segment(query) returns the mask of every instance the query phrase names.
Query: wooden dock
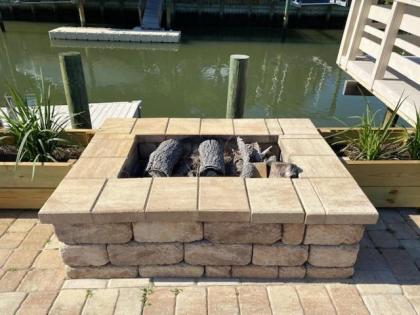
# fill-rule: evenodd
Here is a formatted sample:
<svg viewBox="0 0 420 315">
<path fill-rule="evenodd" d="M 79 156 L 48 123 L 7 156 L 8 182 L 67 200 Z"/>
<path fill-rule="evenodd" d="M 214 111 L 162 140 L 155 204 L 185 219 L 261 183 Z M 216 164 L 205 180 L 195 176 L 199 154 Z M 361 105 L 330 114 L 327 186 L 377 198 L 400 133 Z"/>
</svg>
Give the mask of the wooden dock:
<svg viewBox="0 0 420 315">
<path fill-rule="evenodd" d="M 124 102 L 117 102 L 95 103 L 89 103 L 90 112 L 92 123 L 92 128 L 95 129 L 99 128 L 107 118 L 132 118 L 141 116 L 141 101 L 137 100 L 138 101 Z M 58 115 L 64 119 L 69 119 L 69 113 L 67 105 L 57 105 L 56 108 L 57 115 Z M 71 128 L 70 120 L 65 128 Z M 7 124 L 4 125 L 7 127 Z"/>
<path fill-rule="evenodd" d="M 394 110 L 400 98 L 406 99 L 397 113 L 411 125 L 416 125 L 416 112 L 420 112 L 420 48 L 418 40 L 420 33 L 420 1 L 406 0 L 394 0 L 393 5 L 377 5 L 375 0 L 361 0 L 352 2 L 337 61 L 338 65 L 364 87 L 384 103 L 390 111 Z"/>
</svg>

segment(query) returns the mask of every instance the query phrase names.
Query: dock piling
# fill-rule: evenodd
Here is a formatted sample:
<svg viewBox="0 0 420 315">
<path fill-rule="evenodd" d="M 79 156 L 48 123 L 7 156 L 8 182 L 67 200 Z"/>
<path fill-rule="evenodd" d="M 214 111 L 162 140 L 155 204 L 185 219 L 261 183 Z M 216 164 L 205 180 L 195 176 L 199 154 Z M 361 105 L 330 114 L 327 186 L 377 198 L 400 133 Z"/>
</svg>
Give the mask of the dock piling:
<svg viewBox="0 0 420 315">
<path fill-rule="evenodd" d="M 226 118 L 242 118 L 243 116 L 245 100 L 246 91 L 247 71 L 248 66 L 249 56 L 235 54 L 230 56 L 229 83 L 228 88 L 227 107 L 226 114 Z"/>
<path fill-rule="evenodd" d="M 6 31 L 2 15 L 1 10 L 0 13 L 0 28 L 3 33 L 7 32 Z"/>
<path fill-rule="evenodd" d="M 288 28 L 289 14 L 289 0 L 285 0 L 284 11 L 283 20 L 282 37 L 283 41 L 286 37 L 287 29 Z"/>
<path fill-rule="evenodd" d="M 80 53 L 76 52 L 59 53 L 60 66 L 67 104 L 68 104 L 69 111 L 72 128 L 91 129 L 92 127 L 88 101 L 86 87 L 85 79 L 83 71 L 82 61 Z"/>
<path fill-rule="evenodd" d="M 79 14 L 80 22 L 81 27 L 86 27 L 86 21 L 84 7 L 84 0 L 78 0 L 78 10 Z"/>
</svg>

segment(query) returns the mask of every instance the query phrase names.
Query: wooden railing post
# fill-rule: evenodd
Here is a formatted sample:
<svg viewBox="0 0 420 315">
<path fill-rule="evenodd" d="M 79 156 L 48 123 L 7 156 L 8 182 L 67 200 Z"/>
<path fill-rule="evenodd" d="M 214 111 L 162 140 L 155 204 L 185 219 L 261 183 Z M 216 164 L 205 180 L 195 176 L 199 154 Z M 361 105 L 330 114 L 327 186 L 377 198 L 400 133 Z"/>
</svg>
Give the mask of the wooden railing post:
<svg viewBox="0 0 420 315">
<path fill-rule="evenodd" d="M 405 4 L 394 0 L 390 14 L 388 22 L 385 29 L 384 36 L 381 43 L 379 55 L 376 60 L 374 68 L 372 74 L 370 83 L 370 87 L 372 88 L 375 80 L 383 79 L 388 64 L 392 53 L 393 47 L 395 43 L 405 10 L 406 6 Z"/>
<path fill-rule="evenodd" d="M 245 55 L 231 55 L 230 58 L 229 81 L 227 103 L 226 118 L 242 118 L 243 116 L 245 101 L 246 89 L 247 71 L 249 56 Z"/>
<path fill-rule="evenodd" d="M 352 31 L 346 54 L 345 62 L 346 62 L 345 68 L 347 68 L 347 64 L 350 60 L 354 60 L 358 53 L 361 40 L 363 33 L 364 28 L 369 14 L 370 9 L 373 4 L 377 3 L 377 0 L 359 0 L 360 2 L 359 8 L 358 8 L 356 17 Z"/>
<path fill-rule="evenodd" d="M 337 64 L 341 65 L 341 58 L 345 55 L 346 55 L 349 47 L 349 43 L 354 26 L 356 18 L 357 18 L 357 14 L 359 11 L 359 7 L 361 3 L 360 1 L 352 1 L 349 11 L 343 35 L 341 42 L 337 59 Z"/>
<path fill-rule="evenodd" d="M 78 129 L 82 128 L 87 129 L 91 129 L 92 127 L 85 80 L 82 63 L 81 55 L 77 52 L 69 52 L 59 54 L 60 65 L 64 89 L 69 111 L 72 128 Z"/>
</svg>

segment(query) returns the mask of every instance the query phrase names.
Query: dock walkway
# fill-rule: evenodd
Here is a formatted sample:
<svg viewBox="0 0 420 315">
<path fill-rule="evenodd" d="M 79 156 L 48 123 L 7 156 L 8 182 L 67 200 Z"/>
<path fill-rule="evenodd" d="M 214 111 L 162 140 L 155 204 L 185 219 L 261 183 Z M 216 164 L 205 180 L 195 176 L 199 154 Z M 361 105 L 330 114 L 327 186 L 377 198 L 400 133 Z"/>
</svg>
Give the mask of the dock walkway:
<svg viewBox="0 0 420 315">
<path fill-rule="evenodd" d="M 93 103 L 89 104 L 91 118 L 92 124 L 92 128 L 95 129 L 99 128 L 107 118 L 127 118 L 140 117 L 141 105 L 141 101 L 137 100 L 136 101 L 126 102 L 115 102 L 97 103 Z M 57 115 L 62 115 L 63 119 L 69 119 L 68 105 L 57 105 L 56 108 Z M 70 120 L 69 120 L 66 128 L 71 128 Z M 7 124 L 4 125 L 7 127 Z"/>
</svg>

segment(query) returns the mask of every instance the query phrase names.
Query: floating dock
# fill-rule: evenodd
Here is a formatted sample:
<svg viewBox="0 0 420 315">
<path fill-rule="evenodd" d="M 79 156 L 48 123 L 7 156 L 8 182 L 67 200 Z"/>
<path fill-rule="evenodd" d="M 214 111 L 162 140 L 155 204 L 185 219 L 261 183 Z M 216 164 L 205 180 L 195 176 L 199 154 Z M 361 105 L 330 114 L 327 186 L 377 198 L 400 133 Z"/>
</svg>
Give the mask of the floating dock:
<svg viewBox="0 0 420 315">
<path fill-rule="evenodd" d="M 100 127 L 106 119 L 111 118 L 136 118 L 141 116 L 141 101 L 137 100 L 136 101 L 126 102 L 117 102 L 95 103 L 90 103 L 89 106 L 91 118 L 92 126 L 93 129 L 96 129 Z M 67 105 L 59 105 L 55 107 L 57 117 L 68 120 L 68 125 L 64 128 L 71 128 L 70 117 Z M 8 127 L 6 123 L 4 127 Z"/>
<path fill-rule="evenodd" d="M 53 30 L 49 31 L 50 40 L 70 40 L 93 41 L 122 42 L 153 43 L 179 43 L 181 36 L 181 31 L 149 30 L 142 30 L 138 28 L 131 30 L 108 28 L 80 27 L 60 27 Z"/>
</svg>

